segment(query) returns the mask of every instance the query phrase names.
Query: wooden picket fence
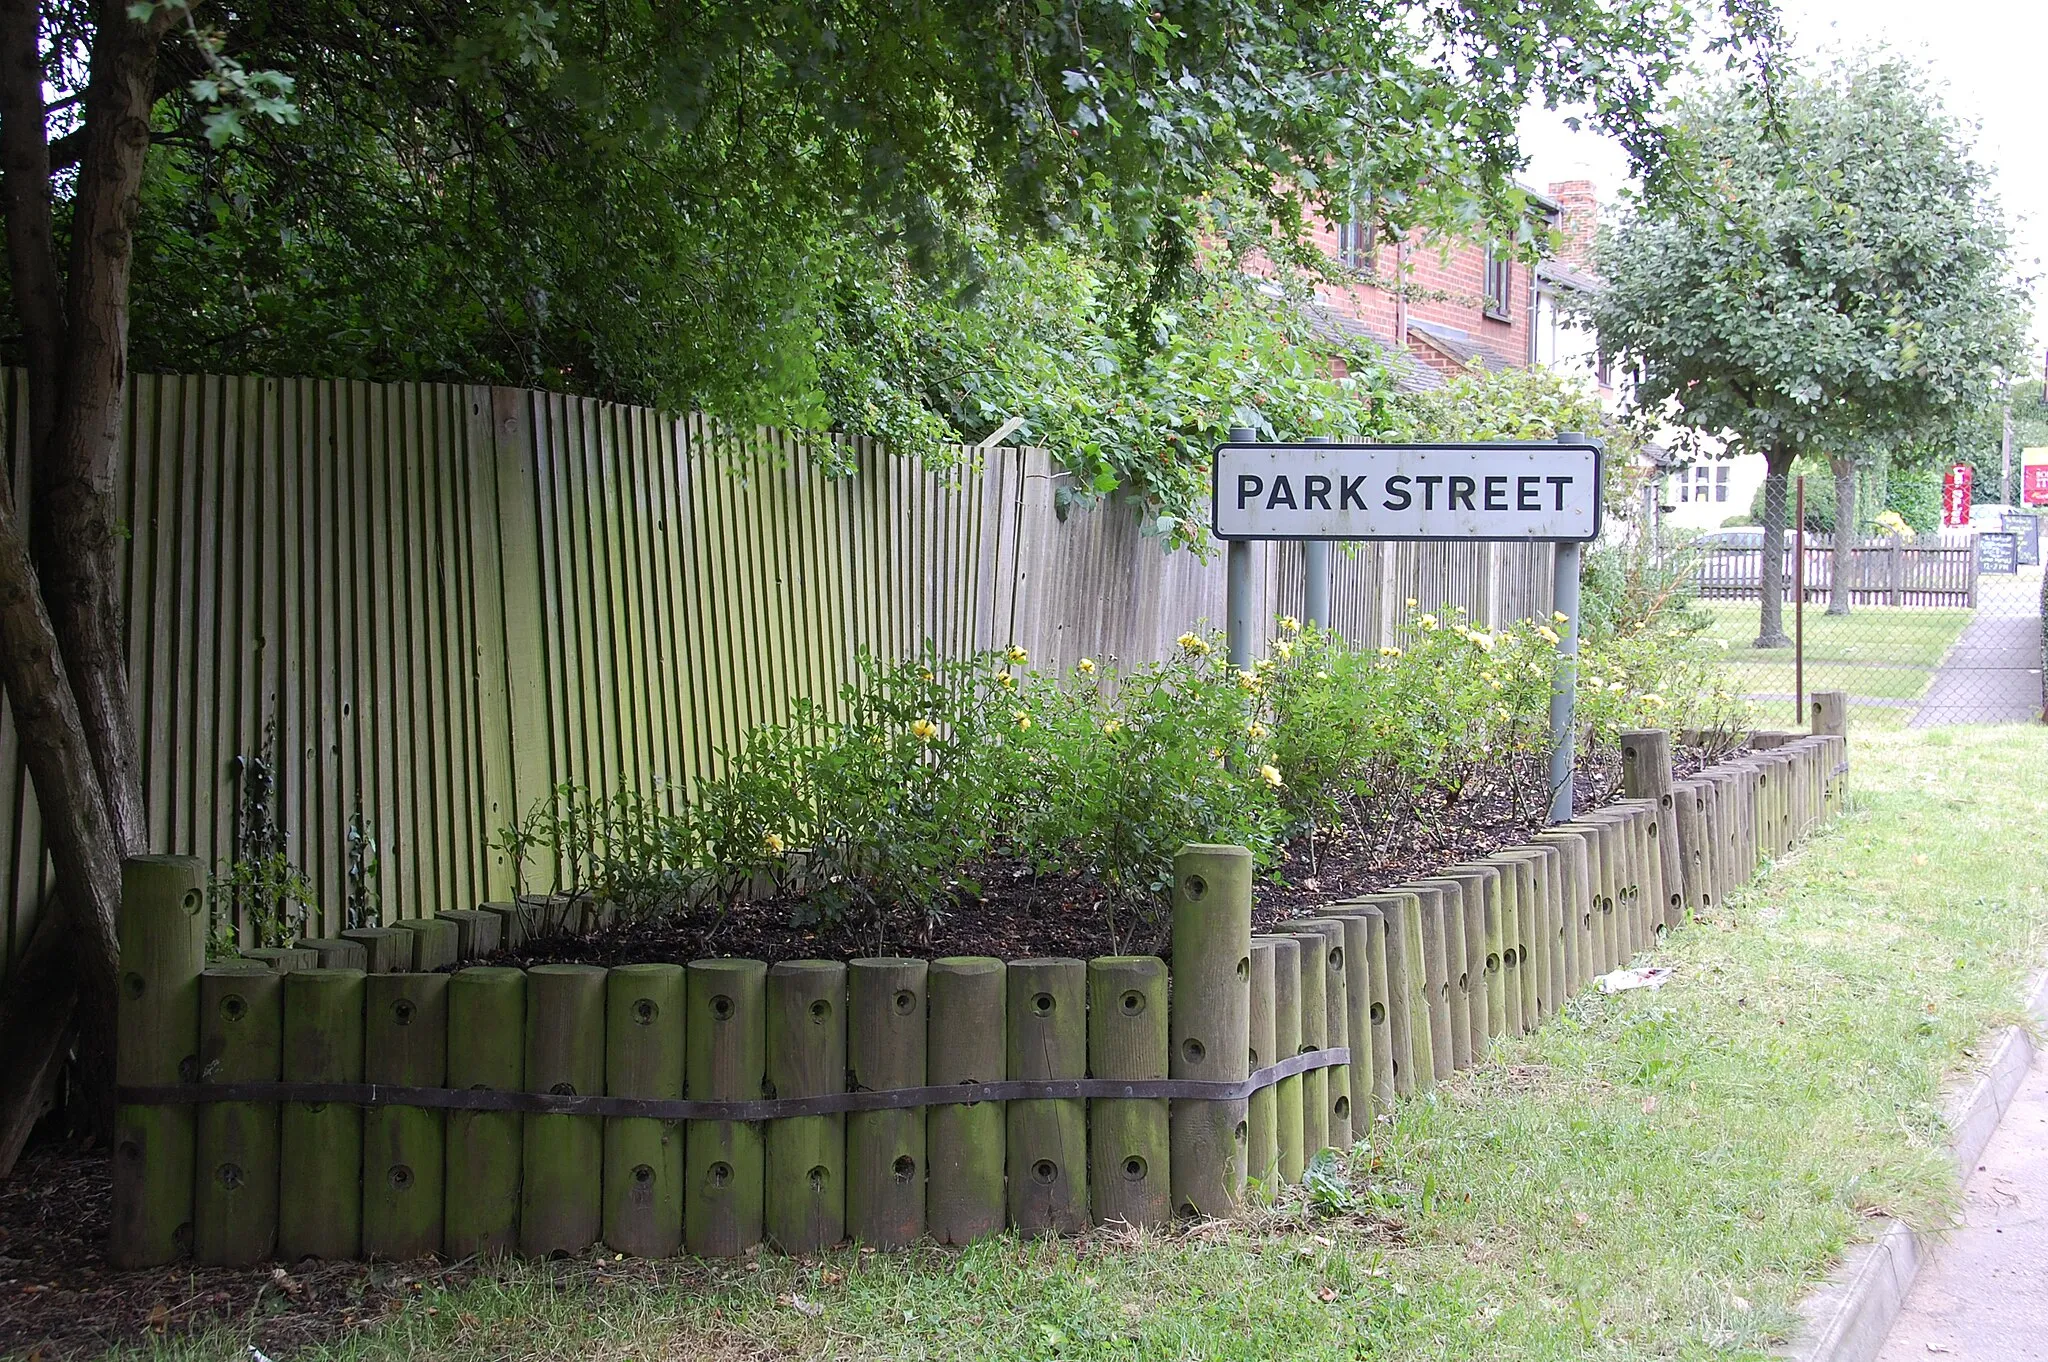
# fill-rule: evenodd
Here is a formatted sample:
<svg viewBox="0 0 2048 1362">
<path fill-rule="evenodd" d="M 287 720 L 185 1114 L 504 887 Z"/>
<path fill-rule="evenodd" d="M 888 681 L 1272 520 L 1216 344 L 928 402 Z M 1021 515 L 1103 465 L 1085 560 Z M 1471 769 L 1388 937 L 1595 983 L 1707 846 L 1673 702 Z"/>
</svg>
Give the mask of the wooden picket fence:
<svg viewBox="0 0 2048 1362">
<path fill-rule="evenodd" d="M 1901 536 L 1862 540 L 1850 548 L 1851 604 L 1974 608 L 1977 600 L 1977 558 L 1973 545 L 1909 544 Z M 1702 598 L 1758 600 L 1761 590 L 1762 553 L 1758 548 L 1712 547 L 1696 551 L 1695 583 Z M 1804 586 L 1808 601 L 1831 598 L 1834 578 L 1834 555 L 1830 536 L 1808 536 L 1804 556 Z M 1792 569 L 1795 552 L 1789 535 L 1785 552 L 1784 592 L 1789 602 L 1795 589 Z"/>
<path fill-rule="evenodd" d="M 317 894 L 323 933 L 365 914 L 372 923 L 421 918 L 513 894 L 514 868 L 492 839 L 561 782 L 668 798 L 718 770 L 755 725 L 788 721 L 800 697 L 832 709 L 863 648 L 890 662 L 930 645 L 949 656 L 1019 643 L 1039 669 L 1066 670 L 1082 657 L 1133 664 L 1172 656 L 1176 635 L 1225 621 L 1223 555 L 1164 551 L 1135 505 L 1066 506 L 1061 473 L 1043 449 L 953 449 L 927 465 L 865 439 L 722 431 L 705 418 L 504 387 L 241 377 L 134 375 L 115 474 L 128 657 L 152 849 L 197 855 L 213 868 L 233 857 L 242 783 L 272 728 L 273 816 Z M 1390 642 L 1409 596 L 1501 623 L 1550 613 L 1549 545 L 1386 543 L 1335 554 L 1332 624 L 1364 648 Z M 51 879 L 39 814 L 8 710 L 0 703 L 0 981 L 32 933 Z M 1256 545 L 1257 626 L 1302 610 L 1301 551 L 1294 545 Z M 6 452 L 17 490 L 28 485 L 25 376 L 12 370 L 0 388 Z"/>
<path fill-rule="evenodd" d="M 852 1239 L 875 1247 L 1079 1231 L 1092 1222 L 1158 1225 L 1182 1215 L 1227 1216 L 1299 1179 L 1314 1154 L 1367 1140 L 1374 1117 L 1553 1017 L 1577 993 L 1654 945 L 1660 933 L 1726 895 L 1841 806 L 1846 768 L 1845 696 L 1815 696 L 1816 734 L 1755 734 L 1754 749 L 1687 780 L 1673 780 L 1668 733 L 1623 736 L 1624 798 L 1502 852 L 1251 934 L 1252 860 L 1241 847 L 1189 847 L 1176 859 L 1172 958 L 872 960 L 503 967 L 472 963 L 505 934 L 563 926 L 568 901 L 489 905 L 205 969 L 201 865 L 189 857 L 142 858 L 125 867 L 112 1260 L 124 1268 L 165 1264 L 189 1250 L 201 1264 L 510 1253 L 742 1254 L 763 1243 L 798 1254 Z"/>
</svg>

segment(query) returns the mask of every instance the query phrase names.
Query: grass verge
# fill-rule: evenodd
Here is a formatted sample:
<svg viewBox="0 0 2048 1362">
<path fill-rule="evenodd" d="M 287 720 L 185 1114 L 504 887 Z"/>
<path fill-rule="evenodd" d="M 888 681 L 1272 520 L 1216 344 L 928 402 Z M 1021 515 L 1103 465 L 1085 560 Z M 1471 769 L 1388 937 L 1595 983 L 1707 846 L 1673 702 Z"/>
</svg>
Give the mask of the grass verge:
<svg viewBox="0 0 2048 1362">
<path fill-rule="evenodd" d="M 1856 723 L 1871 728 L 1896 728 L 1905 726 L 1945 655 L 1974 615 L 1966 609 L 1858 606 L 1847 617 L 1827 616 L 1824 603 L 1809 603 L 1805 624 L 1805 690 L 1839 689 L 1849 692 Z M 1756 698 L 1766 722 L 1791 722 L 1795 677 L 1793 648 L 1755 649 L 1759 611 L 1755 601 L 1702 601 L 1714 621 L 1708 636 L 1725 643 L 1724 682 L 1733 691 Z M 1793 620 L 1788 606 L 1784 627 L 1790 632 Z"/>
<path fill-rule="evenodd" d="M 1954 1195 L 1939 1111 L 1940 1087 L 1991 1028 L 2017 1020 L 2020 988 L 2048 941 L 2048 862 L 2037 833 L 2048 810 L 2048 728 L 1865 734 L 1853 744 L 1859 808 L 1710 918 L 1678 932 L 1660 955 L 1679 972 L 1661 992 L 1583 998 L 1564 1019 L 1400 1111 L 1366 1156 L 1258 1222 L 1182 1232 L 874 1255 L 845 1250 L 805 1262 L 764 1257 L 735 1266 L 586 1261 L 492 1266 L 457 1288 L 426 1287 L 410 1304 L 300 1356 L 348 1358 L 1645 1358 L 1755 1356 L 1794 1326 L 1796 1301 L 1877 1211 L 1934 1224 Z M 158 1344 L 158 1355 L 213 1358 L 240 1352 L 247 1330 Z"/>
</svg>

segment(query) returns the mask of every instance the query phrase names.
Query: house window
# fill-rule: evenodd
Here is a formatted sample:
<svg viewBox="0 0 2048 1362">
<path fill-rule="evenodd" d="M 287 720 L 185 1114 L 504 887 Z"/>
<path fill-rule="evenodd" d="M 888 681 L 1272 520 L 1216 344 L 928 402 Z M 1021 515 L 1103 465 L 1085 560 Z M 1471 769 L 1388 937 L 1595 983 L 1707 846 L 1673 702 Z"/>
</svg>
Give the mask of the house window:
<svg viewBox="0 0 2048 1362">
<path fill-rule="evenodd" d="M 1725 463 L 1715 468 L 1715 501 L 1725 503 L 1728 499 L 1730 469 Z"/>
<path fill-rule="evenodd" d="M 1595 351 L 1595 366 L 1594 375 L 1597 383 L 1602 386 L 1612 386 L 1612 370 L 1611 361 L 1603 349 Z"/>
<path fill-rule="evenodd" d="M 1354 207 L 1351 219 L 1339 225 L 1337 233 L 1337 257 L 1341 266 L 1365 271 L 1371 269 L 1376 242 L 1376 226 L 1360 207 Z"/>
<path fill-rule="evenodd" d="M 1490 245 L 1486 250 L 1483 310 L 1485 317 L 1503 321 L 1511 320 L 1510 303 L 1513 285 L 1513 261 L 1511 256 Z"/>
</svg>

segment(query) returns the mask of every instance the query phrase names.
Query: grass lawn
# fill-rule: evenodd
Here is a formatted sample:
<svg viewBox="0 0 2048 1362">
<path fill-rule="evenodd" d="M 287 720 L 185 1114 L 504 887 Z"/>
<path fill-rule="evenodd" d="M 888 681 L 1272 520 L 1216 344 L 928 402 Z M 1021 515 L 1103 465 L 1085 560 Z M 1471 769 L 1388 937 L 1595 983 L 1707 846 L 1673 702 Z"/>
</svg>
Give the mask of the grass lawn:
<svg viewBox="0 0 2048 1362">
<path fill-rule="evenodd" d="M 1847 617 L 1827 617 L 1823 604 L 1809 603 L 1805 623 L 1805 690 L 1838 689 L 1850 692 L 1857 722 L 1873 728 L 1903 727 L 1912 712 L 1911 704 L 1872 704 L 1857 701 L 1912 701 L 1924 694 L 1936 668 L 1974 613 L 1965 609 L 1859 606 Z M 1794 681 L 1794 649 L 1755 649 L 1759 608 L 1754 601 L 1702 601 L 1714 621 L 1709 636 L 1727 643 L 1726 666 L 1729 688 L 1742 694 L 1784 698 L 1758 701 L 1768 722 L 1790 721 Z M 1789 610 L 1784 624 L 1788 633 L 1794 628 Z"/>
<path fill-rule="evenodd" d="M 1676 933 L 1661 956 L 1678 974 L 1662 992 L 1583 998 L 1568 1016 L 1403 1110 L 1317 1205 L 1297 1198 L 1256 1225 L 1213 1225 L 1172 1234 L 1024 1243 L 1006 1237 L 968 1250 L 761 1259 L 733 1266 L 596 1261 L 492 1266 L 458 1289 L 426 1288 L 409 1307 L 300 1356 L 348 1358 L 1664 1358 L 1755 1357 L 1793 1326 L 1795 1302 L 1878 1210 L 1936 1224 L 1955 1195 L 1939 1114 L 1940 1088 L 1992 1028 L 2016 1020 L 2022 985 L 2048 946 L 2048 856 L 2038 832 L 2048 815 L 2048 728 L 1862 734 L 1852 746 L 1859 808 L 1710 918 Z M 160 1355 L 226 1357 L 240 1352 L 240 1336 L 161 1343 Z"/>
</svg>

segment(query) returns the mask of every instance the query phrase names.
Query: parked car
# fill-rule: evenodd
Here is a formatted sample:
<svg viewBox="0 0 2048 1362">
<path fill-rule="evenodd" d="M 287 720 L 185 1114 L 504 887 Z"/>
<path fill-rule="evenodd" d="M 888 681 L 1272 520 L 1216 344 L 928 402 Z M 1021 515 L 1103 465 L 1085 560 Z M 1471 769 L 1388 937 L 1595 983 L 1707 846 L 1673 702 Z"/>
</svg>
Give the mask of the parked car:
<svg viewBox="0 0 2048 1362">
<path fill-rule="evenodd" d="M 1728 527 L 1701 535 L 1691 543 L 1693 547 L 1701 549 L 1737 549 L 1760 550 L 1763 543 L 1764 532 L 1762 527 Z"/>
</svg>

